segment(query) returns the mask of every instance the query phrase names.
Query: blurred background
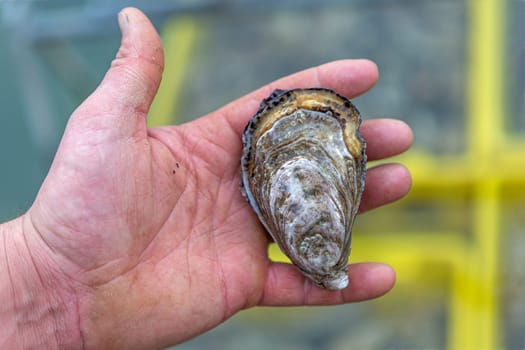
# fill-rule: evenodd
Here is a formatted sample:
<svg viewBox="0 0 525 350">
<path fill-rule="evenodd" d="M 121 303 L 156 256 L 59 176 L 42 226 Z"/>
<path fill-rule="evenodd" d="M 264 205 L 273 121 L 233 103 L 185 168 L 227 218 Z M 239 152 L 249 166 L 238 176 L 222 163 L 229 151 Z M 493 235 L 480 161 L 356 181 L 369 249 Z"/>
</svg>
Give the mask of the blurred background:
<svg viewBox="0 0 525 350">
<path fill-rule="evenodd" d="M 149 116 L 150 125 L 181 123 L 194 119 L 277 78 L 308 67 L 343 58 L 370 58 L 379 65 L 381 78 L 374 90 L 354 100 L 364 118 L 393 117 L 405 120 L 416 132 L 413 150 L 396 159 L 412 169 L 414 184 L 409 196 L 398 203 L 364 214 L 356 222 L 351 262 L 375 260 L 388 262 L 396 268 L 399 282 L 390 294 L 373 302 L 326 308 L 258 308 L 243 312 L 207 334 L 181 345 L 179 349 L 525 349 L 525 192 L 524 29 L 525 2 L 518 0 L 273 0 L 115 1 L 0 0 L 0 101 L 2 106 L 0 134 L 0 220 L 4 221 L 22 214 L 31 204 L 45 176 L 70 113 L 98 85 L 117 50 L 120 38 L 116 16 L 121 7 L 138 6 L 153 20 L 164 42 L 167 62 L 164 79 Z M 284 259 L 274 246 L 269 251 L 274 260 Z"/>
</svg>

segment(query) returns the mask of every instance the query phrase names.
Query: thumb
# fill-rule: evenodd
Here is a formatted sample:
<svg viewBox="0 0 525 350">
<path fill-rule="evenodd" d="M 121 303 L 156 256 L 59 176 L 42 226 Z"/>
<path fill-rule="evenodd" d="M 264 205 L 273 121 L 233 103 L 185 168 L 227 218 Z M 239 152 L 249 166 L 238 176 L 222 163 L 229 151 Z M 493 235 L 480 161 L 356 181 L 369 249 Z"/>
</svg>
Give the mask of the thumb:
<svg viewBox="0 0 525 350">
<path fill-rule="evenodd" d="M 122 35 L 121 45 L 117 54 L 103 80 L 97 88 L 72 115 L 70 122 L 76 124 L 75 130 L 105 130 L 105 136 L 117 136 L 124 137 L 146 135 L 146 122 L 145 118 L 159 86 L 164 66 L 164 57 L 162 45 L 158 34 L 149 19 L 139 10 L 135 8 L 125 8 L 118 14 L 118 20 Z"/>
</svg>

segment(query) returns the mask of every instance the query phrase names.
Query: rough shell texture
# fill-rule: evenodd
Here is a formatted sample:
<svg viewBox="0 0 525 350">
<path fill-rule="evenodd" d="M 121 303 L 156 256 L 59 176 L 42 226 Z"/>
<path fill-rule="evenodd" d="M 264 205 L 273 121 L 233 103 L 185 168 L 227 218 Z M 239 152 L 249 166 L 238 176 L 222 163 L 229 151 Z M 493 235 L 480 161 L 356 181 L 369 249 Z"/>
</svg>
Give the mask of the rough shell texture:
<svg viewBox="0 0 525 350">
<path fill-rule="evenodd" d="M 366 168 L 365 142 L 361 137 L 358 129 L 361 122 L 359 112 L 348 99 L 330 90 L 319 88 L 282 91 L 278 89 L 262 102 L 257 113 L 248 124 L 243 135 L 244 148 L 241 163 L 241 188 L 244 195 L 273 239 L 301 272 L 317 284 L 325 288 L 335 290 L 343 289 L 348 285 L 347 264 L 351 246 L 351 232 L 364 187 Z"/>
</svg>

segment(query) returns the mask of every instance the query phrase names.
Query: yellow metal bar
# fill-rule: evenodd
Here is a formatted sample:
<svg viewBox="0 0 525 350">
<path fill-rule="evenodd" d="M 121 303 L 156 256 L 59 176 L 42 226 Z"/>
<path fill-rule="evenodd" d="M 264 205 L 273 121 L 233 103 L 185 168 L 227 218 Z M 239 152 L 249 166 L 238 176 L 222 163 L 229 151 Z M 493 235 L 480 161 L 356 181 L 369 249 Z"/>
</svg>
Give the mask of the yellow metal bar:
<svg viewBox="0 0 525 350">
<path fill-rule="evenodd" d="M 503 132 L 502 81 L 504 31 L 503 9 L 505 1 L 501 0 L 470 0 L 470 25 L 469 32 L 470 42 L 468 83 L 467 128 L 469 132 L 469 150 L 474 158 L 489 156 L 495 150 L 495 146 L 502 141 Z"/>
<path fill-rule="evenodd" d="M 496 289 L 496 277 L 499 248 L 497 235 L 499 224 L 499 185 L 498 174 L 494 170 L 498 147 L 503 142 L 503 97 L 502 93 L 503 39 L 503 14 L 504 0 L 470 0 L 470 25 L 469 34 L 470 40 L 467 113 L 468 144 L 467 157 L 478 173 L 474 182 L 473 211 L 473 220 L 472 227 L 474 239 L 463 268 L 455 270 L 453 278 L 453 292 L 451 296 L 451 320 L 449 324 L 449 349 L 495 349 L 499 347 L 500 341 L 498 333 L 498 313 Z"/>
<path fill-rule="evenodd" d="M 435 189 L 455 186 L 456 187 L 463 187 L 482 182 L 499 180 L 503 178 L 507 181 L 515 181 L 522 182 L 525 177 L 525 144 L 511 142 L 498 144 L 499 149 L 505 149 L 505 152 L 494 152 L 490 155 L 475 157 L 470 151 L 468 157 L 464 155 L 450 156 L 442 156 L 436 157 L 426 153 L 409 154 L 404 157 L 397 158 L 397 161 L 408 165 L 417 187 L 428 187 Z M 416 187 L 412 193 L 418 191 Z"/>
<path fill-rule="evenodd" d="M 176 108 L 182 85 L 186 76 L 187 68 L 189 64 L 193 45 L 197 37 L 198 27 L 193 19 L 188 17 L 175 17 L 165 25 L 162 32 L 162 36 L 165 53 L 165 69 L 160 87 L 156 97 L 150 109 L 148 120 L 148 126 L 157 126 L 171 124 L 177 123 L 176 112 Z"/>
<path fill-rule="evenodd" d="M 449 308 L 448 329 L 448 349 L 483 349 L 476 346 L 476 338 L 480 330 L 475 325 L 476 319 L 473 310 L 476 306 L 475 302 L 473 306 L 472 294 L 473 296 L 476 283 L 470 273 L 475 263 L 473 255 L 469 251 L 469 254 L 465 254 L 462 263 L 452 269 L 451 287 L 450 299 L 448 304 Z"/>
<path fill-rule="evenodd" d="M 499 321 L 498 295 L 497 280 L 500 240 L 498 234 L 500 226 L 500 184 L 497 182 L 489 182 L 481 184 L 476 193 L 475 221 L 474 230 L 481 238 L 479 245 L 479 252 L 481 256 L 473 261 L 478 269 L 478 275 L 480 278 L 482 288 L 473 292 L 478 296 L 479 302 L 482 307 L 480 309 L 485 311 L 478 319 L 482 335 L 477 337 L 482 341 L 480 345 L 484 345 L 489 348 L 494 349 L 499 347 L 498 325 Z M 478 261 L 484 261 L 482 265 L 477 264 Z"/>
</svg>

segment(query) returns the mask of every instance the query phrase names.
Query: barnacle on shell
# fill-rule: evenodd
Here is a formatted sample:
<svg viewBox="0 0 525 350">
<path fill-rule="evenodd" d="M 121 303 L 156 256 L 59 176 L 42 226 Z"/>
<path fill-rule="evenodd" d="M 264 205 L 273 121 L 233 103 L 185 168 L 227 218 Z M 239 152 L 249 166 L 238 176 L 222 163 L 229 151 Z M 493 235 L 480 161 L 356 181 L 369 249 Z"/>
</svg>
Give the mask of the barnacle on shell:
<svg viewBox="0 0 525 350">
<path fill-rule="evenodd" d="M 263 100 L 257 113 L 248 123 L 243 134 L 243 153 L 241 161 L 241 187 L 243 194 L 272 238 L 303 274 L 322 287 L 334 290 L 344 289 L 348 284 L 347 265 L 350 252 L 352 227 L 357 214 L 365 182 L 366 167 L 365 142 L 361 137 L 358 129 L 361 122 L 360 114 L 348 99 L 330 90 L 321 88 L 277 90 Z"/>
</svg>

